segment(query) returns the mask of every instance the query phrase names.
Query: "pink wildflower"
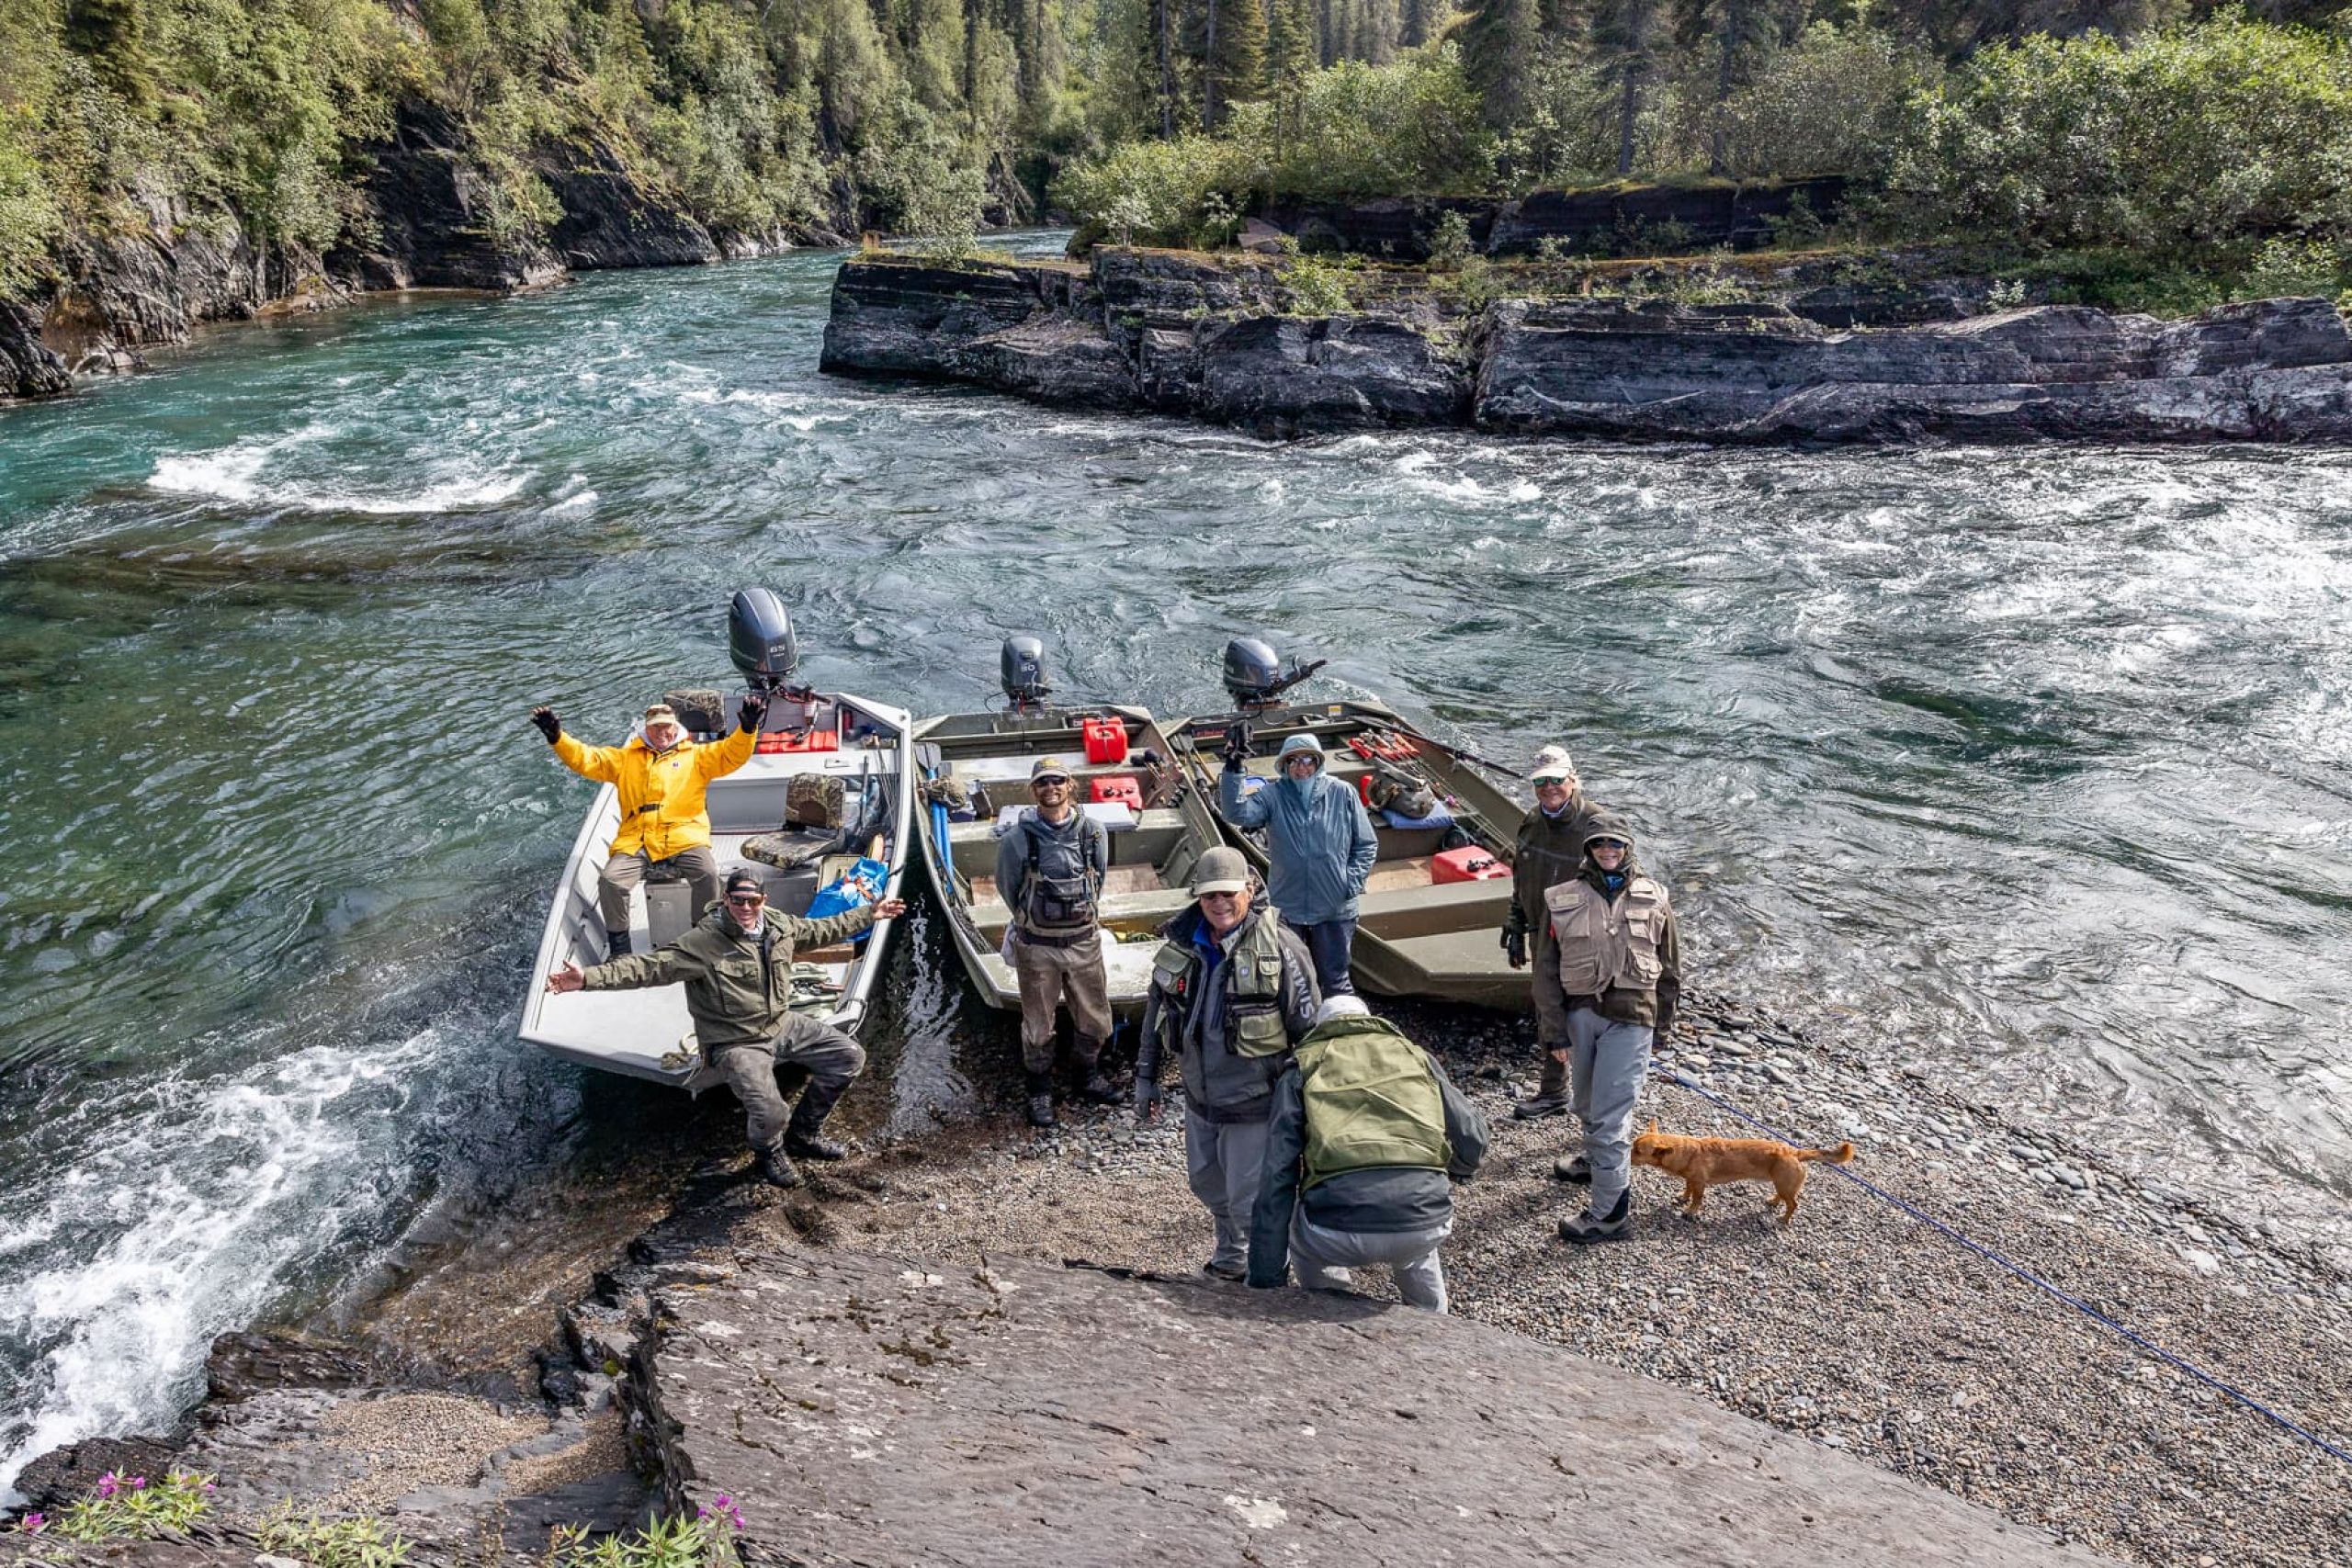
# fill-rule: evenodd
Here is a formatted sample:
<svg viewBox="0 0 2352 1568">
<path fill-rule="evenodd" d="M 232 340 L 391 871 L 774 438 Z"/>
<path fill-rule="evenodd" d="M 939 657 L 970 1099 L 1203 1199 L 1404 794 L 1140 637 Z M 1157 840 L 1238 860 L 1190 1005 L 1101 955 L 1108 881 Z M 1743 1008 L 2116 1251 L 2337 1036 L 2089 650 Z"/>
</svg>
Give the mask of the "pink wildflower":
<svg viewBox="0 0 2352 1568">
<path fill-rule="evenodd" d="M 134 1476 L 130 1479 L 129 1484 L 133 1491 L 144 1491 L 148 1485 L 148 1480 L 143 1476 Z"/>
<path fill-rule="evenodd" d="M 24 1516 L 19 1528 L 26 1533 L 36 1533 L 43 1529 L 47 1522 L 45 1515 L 40 1512 L 32 1512 Z"/>
<path fill-rule="evenodd" d="M 109 1472 L 102 1476 L 97 1485 L 96 1492 L 97 1496 L 102 1499 L 109 1499 L 116 1495 L 120 1486 L 119 1477 L 117 1472 Z"/>
</svg>

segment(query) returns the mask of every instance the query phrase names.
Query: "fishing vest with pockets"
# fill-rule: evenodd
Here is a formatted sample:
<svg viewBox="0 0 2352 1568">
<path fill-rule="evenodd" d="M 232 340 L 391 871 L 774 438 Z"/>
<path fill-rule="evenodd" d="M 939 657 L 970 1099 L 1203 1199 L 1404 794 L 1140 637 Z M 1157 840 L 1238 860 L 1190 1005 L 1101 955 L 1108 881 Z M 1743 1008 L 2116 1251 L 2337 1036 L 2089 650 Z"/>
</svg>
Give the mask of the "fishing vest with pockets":
<svg viewBox="0 0 2352 1568">
<path fill-rule="evenodd" d="M 1597 996 L 1608 989 L 1654 990 L 1662 973 L 1660 949 L 1670 911 L 1666 889 L 1647 875 L 1634 872 L 1615 901 L 1581 878 L 1547 887 L 1544 897 L 1559 953 L 1561 989 L 1569 997 Z"/>
<path fill-rule="evenodd" d="M 1244 1057 L 1267 1057 L 1289 1049 L 1282 1008 L 1283 956 L 1277 937 L 1278 922 L 1270 906 L 1246 926 L 1218 970 L 1227 988 L 1228 1051 Z M 1181 1047 L 1181 1019 L 1188 1020 L 1196 1012 L 1201 954 L 1189 939 L 1166 941 L 1155 957 L 1153 985 L 1176 1005 L 1161 1010 L 1166 1046 L 1172 1050 Z"/>
<path fill-rule="evenodd" d="M 1305 1114 L 1304 1160 L 1306 1190 L 1340 1174 L 1359 1169 L 1404 1168 L 1445 1170 L 1453 1156 L 1445 1134 L 1443 1096 L 1427 1055 L 1388 1021 L 1369 1017 L 1336 1019 L 1315 1029 L 1297 1047 Z"/>
<path fill-rule="evenodd" d="M 1023 937 L 1050 946 L 1070 946 L 1083 941 L 1096 930 L 1097 897 L 1087 852 L 1094 834 L 1103 830 L 1090 818 L 1080 816 L 1078 841 L 1079 869 L 1075 874 L 1048 875 L 1044 873 L 1040 833 L 1051 830 L 1031 809 L 1017 819 L 1023 837 L 1027 870 L 1020 923 Z"/>
</svg>

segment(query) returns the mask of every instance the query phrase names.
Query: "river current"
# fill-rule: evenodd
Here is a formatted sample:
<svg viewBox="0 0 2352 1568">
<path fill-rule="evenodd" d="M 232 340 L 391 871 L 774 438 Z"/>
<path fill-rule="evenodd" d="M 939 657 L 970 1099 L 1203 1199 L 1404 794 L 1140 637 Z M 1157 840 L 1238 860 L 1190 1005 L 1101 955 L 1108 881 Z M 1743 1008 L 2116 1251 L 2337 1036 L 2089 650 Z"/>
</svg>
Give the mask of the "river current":
<svg viewBox="0 0 2352 1568">
<path fill-rule="evenodd" d="M 1807 452 L 1611 447 L 1408 431 L 1273 445 L 1208 428 L 819 377 L 814 367 L 836 255 L 811 254 L 700 270 L 602 275 L 521 299 L 417 298 L 228 331 L 66 402 L 0 412 L 0 1493 L 30 1456 L 75 1437 L 156 1427 L 197 1390 L 213 1334 L 351 1306 L 432 1257 L 447 1267 L 503 1212 L 556 1227 L 635 1149 L 676 1140 L 677 1110 L 518 1046 L 513 1029 L 547 897 L 591 789 L 555 766 L 524 715 L 547 701 L 582 734 L 616 737 L 651 693 L 727 676 L 723 616 L 734 588 L 771 584 L 796 608 L 808 678 L 933 712 L 981 705 L 1006 632 L 1042 633 L 1068 693 L 1211 711 L 1222 642 L 1244 632 L 1332 662 L 1312 691 L 1376 694 L 1454 740 L 1507 760 L 1565 739 L 1596 796 L 1632 814 L 1683 909 L 1694 981 L 1800 1020 L 1839 1021 L 1884 1055 L 2056 1121 L 2139 1167 L 2320 1220 L 2352 1192 L 2352 455 L 2267 449 Z M 902 949 L 900 1029 L 960 1039 L 953 972 L 935 936 Z"/>
</svg>

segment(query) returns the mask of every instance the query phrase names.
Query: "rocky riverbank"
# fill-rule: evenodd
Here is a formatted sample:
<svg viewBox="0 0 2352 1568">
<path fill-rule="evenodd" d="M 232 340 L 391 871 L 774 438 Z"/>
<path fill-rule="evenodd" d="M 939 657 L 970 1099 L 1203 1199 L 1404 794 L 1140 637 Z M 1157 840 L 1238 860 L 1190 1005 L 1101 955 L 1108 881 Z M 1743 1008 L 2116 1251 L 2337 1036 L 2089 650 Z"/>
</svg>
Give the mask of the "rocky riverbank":
<svg viewBox="0 0 2352 1568">
<path fill-rule="evenodd" d="M 1123 1110 L 1067 1114 L 1061 1129 L 1034 1135 L 1007 1111 L 816 1170 L 807 1190 L 779 1194 L 714 1168 L 684 1179 L 673 1211 L 604 1272 L 537 1358 L 536 1388 L 389 1376 L 334 1348 L 233 1337 L 215 1349 L 212 1397 L 168 1439 L 86 1443 L 39 1462 L 19 1484 L 52 1508 L 107 1469 L 180 1462 L 220 1474 L 221 1509 L 180 1561 L 250 1562 L 266 1512 L 279 1503 L 383 1516 L 427 1562 L 534 1559 L 558 1522 L 617 1529 L 652 1507 L 684 1508 L 731 1483 L 749 1492 L 754 1554 L 786 1560 L 815 1540 L 756 1502 L 812 1507 L 839 1478 L 902 1531 L 925 1529 L 858 1470 L 849 1412 L 903 1452 L 945 1440 L 950 1417 L 911 1392 L 986 1366 L 1058 1321 L 967 1329 L 1016 1337 L 991 1352 L 900 1331 L 910 1291 L 843 1282 L 862 1268 L 931 1280 L 1027 1280 L 1008 1259 L 1024 1258 L 1194 1280 L 1208 1224 L 1187 1190 L 1174 1119 L 1139 1129 Z M 1396 1016 L 1442 1051 L 1498 1129 L 1489 1166 L 1462 1191 L 1446 1267 L 1462 1317 L 1658 1380 L 1693 1399 L 1951 1494 L 2035 1530 L 2145 1564 L 2320 1564 L 2352 1534 L 2352 1468 L 1833 1170 L 1817 1170 L 1792 1228 L 1766 1224 L 1756 1189 L 1721 1189 L 1696 1224 L 1673 1217 L 1668 1180 L 1637 1172 L 1638 1230 L 1623 1244 L 1584 1251 L 1556 1243 L 1550 1224 L 1575 1198 L 1548 1176 L 1566 1125 L 1509 1119 L 1527 1063 L 1523 1023 L 1397 1006 Z M 1651 1093 L 1655 1114 L 1678 1131 L 1748 1133 L 1726 1104 L 1808 1143 L 1850 1136 L 1862 1149 L 1854 1172 L 2301 1424 L 2339 1441 L 2352 1426 L 2352 1255 L 2338 1230 L 2296 1239 L 2262 1217 L 2143 1179 L 2068 1134 L 1868 1061 L 1829 1030 L 1803 1031 L 1700 997 Z M 793 1314 L 803 1339 L 864 1319 L 904 1383 L 820 1354 L 800 1417 L 785 1392 L 727 1374 L 753 1309 Z M 1073 1397 L 1051 1407 L 1108 1443 L 1142 1432 Z M 1069 1530 L 1106 1528 L 1065 1484 L 1035 1504 Z M 1035 1474 L 1034 1459 L 1007 1454 L 1012 1469 L 978 1487 L 1002 1506 Z M 1054 1309 L 1095 1325 L 1130 1309 L 1082 1292 Z M 1227 1318 L 1201 1283 L 1153 1311 Z M 1577 1467 L 1575 1402 L 1551 1412 L 1566 1466 Z M 1181 1533 L 1221 1514 L 1216 1502 L 1159 1521 Z M 1523 1355 L 1497 1343 L 1462 1349 L 1487 1369 Z M 1285 1300 L 1275 1318 L 1321 1321 L 1336 1311 Z M 2004 1561 L 2039 1561 L 2022 1537 Z"/>
<path fill-rule="evenodd" d="M 369 171 L 347 231 L 368 239 L 325 251 L 257 238 L 229 212 L 151 197 L 130 227 L 74 235 L 51 256 L 49 280 L 23 299 L 0 300 L 0 400 L 51 397 L 71 391 L 74 377 L 139 368 L 147 349 L 181 344 L 200 324 L 323 308 L 362 292 L 426 288 L 506 291 L 552 283 L 571 270 L 697 265 L 841 240 L 828 230 L 747 233 L 710 231 L 633 175 L 607 145 L 548 142 L 532 164 L 560 211 L 546 233 L 505 220 L 462 127 L 446 110 L 419 99 L 404 102 L 386 140 L 362 151 Z"/>
<path fill-rule="evenodd" d="M 1842 287 L 1797 279 L 1763 291 L 1780 297 L 1710 304 L 1596 292 L 1567 298 L 1513 298 L 1514 276 L 1488 269 L 1474 289 L 1455 276 L 1373 268 L 1351 276 L 1326 264 L 1097 246 L 1085 263 L 943 262 L 876 254 L 847 260 L 836 280 L 821 366 L 831 372 L 956 380 L 1050 403 L 1183 414 L 1273 435 L 1383 426 L 1461 425 L 1532 434 L 1758 443 L 2018 440 L 2335 442 L 2352 439 L 2352 332 L 2327 300 L 2281 299 L 2228 305 L 2180 321 L 2062 304 L 1996 310 L 1984 281 L 1944 280 L 1929 288 Z"/>
</svg>

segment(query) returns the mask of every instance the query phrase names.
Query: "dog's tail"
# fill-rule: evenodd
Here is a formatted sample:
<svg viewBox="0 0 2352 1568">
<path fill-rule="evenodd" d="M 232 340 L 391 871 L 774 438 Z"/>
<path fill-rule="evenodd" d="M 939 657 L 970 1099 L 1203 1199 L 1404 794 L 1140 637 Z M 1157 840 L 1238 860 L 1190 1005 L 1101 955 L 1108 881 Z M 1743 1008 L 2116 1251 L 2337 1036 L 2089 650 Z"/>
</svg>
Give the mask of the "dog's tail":
<svg viewBox="0 0 2352 1568">
<path fill-rule="evenodd" d="M 1794 1152 L 1799 1160 L 1843 1164 L 1851 1162 L 1855 1156 L 1855 1147 L 1851 1141 L 1842 1142 L 1835 1150 L 1818 1149 L 1799 1149 Z"/>
</svg>

